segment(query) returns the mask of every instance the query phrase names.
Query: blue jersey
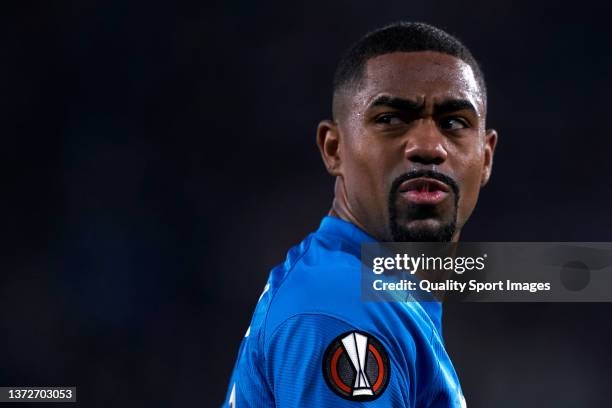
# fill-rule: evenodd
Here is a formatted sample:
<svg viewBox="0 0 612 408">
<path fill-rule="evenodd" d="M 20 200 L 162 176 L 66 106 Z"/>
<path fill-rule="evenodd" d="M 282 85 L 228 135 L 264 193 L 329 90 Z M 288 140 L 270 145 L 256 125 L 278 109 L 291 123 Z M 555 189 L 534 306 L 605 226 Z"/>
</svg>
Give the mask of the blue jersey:
<svg viewBox="0 0 612 408">
<path fill-rule="evenodd" d="M 289 251 L 285 261 L 273 269 L 257 305 L 250 325 L 242 341 L 223 407 L 239 408 L 296 407 L 464 407 L 465 403 L 455 371 L 445 350 L 441 331 L 441 305 L 436 302 L 365 302 L 361 300 L 361 244 L 376 240 L 352 224 L 329 216 L 324 218 L 318 230 Z"/>
</svg>

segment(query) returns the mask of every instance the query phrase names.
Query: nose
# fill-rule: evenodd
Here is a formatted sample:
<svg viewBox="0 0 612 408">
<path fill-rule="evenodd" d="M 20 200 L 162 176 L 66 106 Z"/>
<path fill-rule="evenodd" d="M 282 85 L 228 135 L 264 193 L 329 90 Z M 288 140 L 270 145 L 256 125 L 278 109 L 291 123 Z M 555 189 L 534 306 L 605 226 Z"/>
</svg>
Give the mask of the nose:
<svg viewBox="0 0 612 408">
<path fill-rule="evenodd" d="M 429 165 L 439 165 L 446 161 L 448 153 L 444 145 L 445 137 L 440 132 L 433 120 L 423 120 L 418 121 L 421 122 L 411 130 L 406 136 L 405 153 L 405 158 L 414 163 Z"/>
</svg>

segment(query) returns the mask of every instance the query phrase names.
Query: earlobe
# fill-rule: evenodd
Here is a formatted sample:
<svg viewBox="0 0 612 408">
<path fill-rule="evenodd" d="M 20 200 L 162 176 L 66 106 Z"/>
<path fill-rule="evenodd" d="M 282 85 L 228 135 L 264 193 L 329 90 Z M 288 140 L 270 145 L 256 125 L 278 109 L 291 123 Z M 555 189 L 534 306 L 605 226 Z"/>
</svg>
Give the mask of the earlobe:
<svg viewBox="0 0 612 408">
<path fill-rule="evenodd" d="M 340 176 L 340 138 L 338 126 L 334 121 L 328 120 L 324 120 L 319 123 L 317 130 L 316 141 L 322 158 L 328 172 L 333 176 Z"/>
<path fill-rule="evenodd" d="M 483 170 L 481 182 L 481 187 L 487 184 L 490 178 L 492 172 L 493 158 L 498 137 L 496 130 L 492 129 L 488 129 L 485 136 L 484 155 Z"/>
</svg>

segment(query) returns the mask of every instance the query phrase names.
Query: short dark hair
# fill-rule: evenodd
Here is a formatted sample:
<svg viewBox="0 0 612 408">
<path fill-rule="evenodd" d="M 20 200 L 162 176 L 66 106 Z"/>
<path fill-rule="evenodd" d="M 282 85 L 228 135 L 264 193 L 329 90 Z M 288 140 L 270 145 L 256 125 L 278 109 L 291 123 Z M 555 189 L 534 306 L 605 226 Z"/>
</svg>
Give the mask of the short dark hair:
<svg viewBox="0 0 612 408">
<path fill-rule="evenodd" d="M 486 86 L 483 74 L 478 63 L 467 47 L 455 37 L 440 29 L 425 23 L 409 22 L 396 22 L 368 33 L 350 47 L 341 58 L 334 75 L 333 86 L 334 100 L 339 90 L 349 85 L 359 82 L 363 76 L 365 63 L 370 59 L 380 55 L 396 52 L 434 51 L 450 55 L 462 60 L 472 68 L 484 99 L 486 102 Z"/>
</svg>

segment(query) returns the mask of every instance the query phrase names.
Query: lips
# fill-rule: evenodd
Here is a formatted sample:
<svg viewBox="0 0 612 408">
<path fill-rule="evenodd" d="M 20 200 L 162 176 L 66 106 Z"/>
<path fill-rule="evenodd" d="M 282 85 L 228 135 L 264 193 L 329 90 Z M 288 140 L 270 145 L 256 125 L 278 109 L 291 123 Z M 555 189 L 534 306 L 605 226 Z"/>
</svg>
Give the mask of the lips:
<svg viewBox="0 0 612 408">
<path fill-rule="evenodd" d="M 444 183 L 432 178 L 423 177 L 409 180 L 401 184 L 398 190 L 399 194 L 408 201 L 414 204 L 421 205 L 436 205 L 440 203 L 450 195 L 450 187 Z"/>
</svg>

